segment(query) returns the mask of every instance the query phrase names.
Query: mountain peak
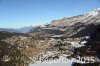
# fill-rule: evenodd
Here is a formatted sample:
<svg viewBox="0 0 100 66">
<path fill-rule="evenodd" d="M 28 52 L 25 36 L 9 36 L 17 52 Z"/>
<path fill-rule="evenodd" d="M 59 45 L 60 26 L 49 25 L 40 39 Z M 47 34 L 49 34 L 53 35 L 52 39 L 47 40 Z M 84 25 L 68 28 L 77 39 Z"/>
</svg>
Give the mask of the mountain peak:
<svg viewBox="0 0 100 66">
<path fill-rule="evenodd" d="M 98 9 L 95 9 L 87 14 L 87 16 L 94 16 L 94 17 L 99 15 L 100 13 L 100 8 L 96 8 Z"/>
</svg>

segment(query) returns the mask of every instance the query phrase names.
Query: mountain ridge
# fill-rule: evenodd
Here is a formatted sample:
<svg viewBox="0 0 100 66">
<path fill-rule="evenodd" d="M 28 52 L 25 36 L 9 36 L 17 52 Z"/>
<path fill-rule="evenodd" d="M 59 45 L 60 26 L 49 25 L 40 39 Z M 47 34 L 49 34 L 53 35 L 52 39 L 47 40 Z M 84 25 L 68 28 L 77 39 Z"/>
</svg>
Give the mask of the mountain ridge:
<svg viewBox="0 0 100 66">
<path fill-rule="evenodd" d="M 17 28 L 0 28 L 0 31 L 10 32 L 23 33 L 27 33 L 31 31 L 34 27 L 32 26 L 23 26 L 25 27 Z"/>
<path fill-rule="evenodd" d="M 89 24 L 89 22 L 89 20 L 94 19 L 95 23 L 96 21 L 95 20 L 100 18 L 100 8 L 96 8 L 98 9 L 95 9 L 88 13 L 82 15 L 74 16 L 66 18 L 66 17 L 63 18 L 58 20 L 54 20 L 52 21 L 50 26 L 70 26 L 74 24 L 75 23 L 80 22 L 84 23 Z M 91 23 L 93 23 L 93 21 L 90 22 Z M 99 21 L 100 21 L 100 20 L 99 19 Z"/>
</svg>

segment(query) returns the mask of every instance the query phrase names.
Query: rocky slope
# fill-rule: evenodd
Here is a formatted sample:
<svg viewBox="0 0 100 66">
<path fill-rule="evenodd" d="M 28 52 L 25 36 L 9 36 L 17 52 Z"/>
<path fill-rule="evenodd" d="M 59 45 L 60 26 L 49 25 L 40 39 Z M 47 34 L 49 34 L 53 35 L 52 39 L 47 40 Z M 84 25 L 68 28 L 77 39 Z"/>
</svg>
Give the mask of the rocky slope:
<svg viewBox="0 0 100 66">
<path fill-rule="evenodd" d="M 84 44 L 84 46 L 77 48 L 74 49 L 74 57 L 80 60 L 87 62 L 89 62 L 89 63 L 82 64 L 74 63 L 76 64 L 72 66 L 78 66 L 76 65 L 81 66 L 99 66 L 100 64 L 100 24 L 98 25 L 96 25 L 95 28 L 94 32 L 91 34 L 89 39 L 84 39 L 84 41 L 88 41 Z M 94 62 L 95 63 L 92 63 L 90 62 Z M 79 58 L 80 55 L 81 58 Z"/>
</svg>

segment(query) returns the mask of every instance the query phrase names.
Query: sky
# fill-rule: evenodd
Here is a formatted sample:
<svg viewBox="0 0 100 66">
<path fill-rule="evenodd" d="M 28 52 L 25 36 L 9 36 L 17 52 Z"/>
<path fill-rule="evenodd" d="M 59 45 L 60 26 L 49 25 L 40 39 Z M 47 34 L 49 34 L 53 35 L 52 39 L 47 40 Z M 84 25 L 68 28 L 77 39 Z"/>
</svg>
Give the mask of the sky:
<svg viewBox="0 0 100 66">
<path fill-rule="evenodd" d="M 30 25 L 36 26 L 34 25 L 41 25 L 49 23 L 53 20 L 56 20 L 60 18 L 72 16 L 78 15 L 82 14 L 87 13 L 92 10 L 98 8 L 100 8 L 100 0 L 0 0 L 0 28 L 17 28 Z"/>
</svg>

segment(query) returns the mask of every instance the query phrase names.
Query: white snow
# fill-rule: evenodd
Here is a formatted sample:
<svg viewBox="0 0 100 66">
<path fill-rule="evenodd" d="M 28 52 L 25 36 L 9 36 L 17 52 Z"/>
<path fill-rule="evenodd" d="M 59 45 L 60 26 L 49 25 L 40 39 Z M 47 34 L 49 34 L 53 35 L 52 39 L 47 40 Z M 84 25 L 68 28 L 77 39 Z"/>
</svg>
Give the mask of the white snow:
<svg viewBox="0 0 100 66">
<path fill-rule="evenodd" d="M 93 16 L 94 17 L 100 14 L 100 8 L 98 8 L 88 13 L 87 16 Z"/>
<path fill-rule="evenodd" d="M 86 41 L 82 41 L 81 44 L 82 45 L 88 42 Z"/>
<path fill-rule="evenodd" d="M 88 38 L 89 40 L 90 36 L 85 36 L 87 40 Z"/>
<path fill-rule="evenodd" d="M 80 44 L 77 42 L 70 42 L 70 43 L 72 47 L 76 47 L 76 48 L 84 46 L 84 44 Z M 84 43 L 85 43 L 85 42 L 84 41 Z"/>
</svg>

